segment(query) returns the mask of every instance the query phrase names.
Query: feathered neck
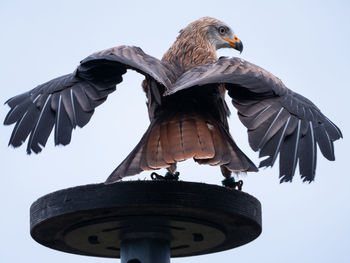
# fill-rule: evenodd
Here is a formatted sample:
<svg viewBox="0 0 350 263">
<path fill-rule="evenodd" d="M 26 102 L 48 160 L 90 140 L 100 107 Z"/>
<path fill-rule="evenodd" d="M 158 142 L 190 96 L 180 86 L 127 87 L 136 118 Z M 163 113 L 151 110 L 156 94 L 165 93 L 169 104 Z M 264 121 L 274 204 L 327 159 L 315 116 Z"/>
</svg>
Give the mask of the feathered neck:
<svg viewBox="0 0 350 263">
<path fill-rule="evenodd" d="M 208 26 L 212 23 L 211 18 L 206 17 L 198 20 L 190 24 L 185 28 L 179 32 L 179 34 L 176 40 L 166 53 L 163 55 L 162 61 L 166 62 L 176 67 L 176 71 L 180 74 L 192 67 L 199 65 L 210 63 L 217 61 L 216 51 L 207 38 L 207 34 Z"/>
</svg>

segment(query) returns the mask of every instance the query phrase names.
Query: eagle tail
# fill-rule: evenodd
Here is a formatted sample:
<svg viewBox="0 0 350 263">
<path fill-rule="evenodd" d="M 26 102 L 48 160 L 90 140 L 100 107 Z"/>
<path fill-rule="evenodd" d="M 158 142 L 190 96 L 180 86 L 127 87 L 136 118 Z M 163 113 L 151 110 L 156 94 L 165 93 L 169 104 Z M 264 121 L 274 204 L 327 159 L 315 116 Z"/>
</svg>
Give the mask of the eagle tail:
<svg viewBox="0 0 350 263">
<path fill-rule="evenodd" d="M 146 170 L 154 170 L 170 167 L 172 164 L 192 158 L 197 162 L 201 164 L 218 165 L 223 165 L 231 171 L 237 172 L 256 171 L 256 167 L 242 151 L 237 146 L 227 131 L 217 123 L 197 114 L 191 114 L 181 113 L 174 116 L 163 119 L 154 120 L 150 125 L 140 141 L 133 150 L 126 158 L 113 172 L 105 183 L 112 183 L 118 181 L 124 177 L 134 175 Z"/>
<path fill-rule="evenodd" d="M 229 170 L 236 173 L 245 172 L 255 172 L 259 170 L 252 161 L 240 150 L 227 130 L 221 125 L 215 122 L 211 122 L 205 121 L 211 136 L 204 138 L 210 142 L 211 137 L 211 143 L 213 146 L 213 151 L 214 155 L 209 158 L 203 158 L 195 157 L 194 159 L 197 163 L 201 164 L 218 165 L 223 166 Z"/>
</svg>

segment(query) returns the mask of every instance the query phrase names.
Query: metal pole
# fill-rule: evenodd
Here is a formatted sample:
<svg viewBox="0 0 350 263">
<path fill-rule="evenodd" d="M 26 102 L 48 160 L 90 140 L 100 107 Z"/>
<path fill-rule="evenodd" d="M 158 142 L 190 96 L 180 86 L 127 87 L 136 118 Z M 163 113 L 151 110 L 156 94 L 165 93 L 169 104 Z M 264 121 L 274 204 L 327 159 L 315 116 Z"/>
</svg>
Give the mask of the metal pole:
<svg viewBox="0 0 350 263">
<path fill-rule="evenodd" d="M 120 252 L 121 258 L 121 263 L 170 263 L 170 239 L 168 234 L 159 232 L 141 232 L 136 233 L 129 233 L 124 236 L 121 243 L 121 248 Z"/>
</svg>

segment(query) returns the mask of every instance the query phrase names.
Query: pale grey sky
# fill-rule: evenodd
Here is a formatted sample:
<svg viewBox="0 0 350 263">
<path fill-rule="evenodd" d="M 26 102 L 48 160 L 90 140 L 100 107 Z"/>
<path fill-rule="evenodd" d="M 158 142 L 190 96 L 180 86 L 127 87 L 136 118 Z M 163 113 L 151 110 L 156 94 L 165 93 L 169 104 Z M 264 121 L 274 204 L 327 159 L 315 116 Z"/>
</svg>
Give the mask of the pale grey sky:
<svg viewBox="0 0 350 263">
<path fill-rule="evenodd" d="M 172 262 L 282 262 L 289 263 L 300 262 L 349 262 L 350 200 L 348 166 L 349 102 L 350 48 L 350 5 L 348 1 L 141 1 L 25 1 L 3 0 L 0 4 L 1 59 L 0 64 L 1 83 L 0 102 L 53 78 L 73 71 L 81 59 L 98 50 L 125 44 L 140 46 L 146 53 L 160 58 L 175 39 L 179 30 L 194 20 L 204 16 L 212 16 L 229 24 L 244 43 L 244 52 L 240 55 L 234 50 L 219 51 L 219 55 L 238 56 L 262 67 L 279 77 L 288 87 L 312 100 L 324 113 L 342 129 L 345 139 L 335 143 L 336 162 L 329 162 L 319 154 L 316 181 L 311 184 L 303 184 L 297 175 L 291 184 L 278 184 L 278 166 L 245 176 L 244 191 L 256 196 L 263 204 L 263 231 L 260 237 L 248 245 L 233 250 L 206 256 L 172 259 Z M 91 183 L 103 182 L 114 168 L 121 162 L 140 139 L 148 124 L 144 95 L 140 87 L 142 76 L 129 71 L 123 82 L 104 104 L 98 108 L 89 124 L 85 128 L 74 130 L 71 144 L 66 147 L 54 147 L 52 137 L 41 154 L 27 156 L 24 147 L 14 149 L 6 147 L 13 127 L 0 127 L 0 149 L 2 186 L 0 192 L 0 259 L 0 263 L 17 262 L 75 262 L 119 262 L 119 260 L 78 256 L 51 250 L 36 243 L 29 235 L 29 206 L 39 197 L 58 189 Z M 191 161 L 180 163 L 181 178 L 186 180 L 220 184 L 222 178 L 217 167 L 200 166 Z M 258 154 L 249 149 L 245 127 L 237 120 L 233 107 L 230 121 L 231 131 L 241 149 L 258 165 Z M 1 106 L 0 117 L 3 121 L 8 110 L 8 106 Z M 138 178 L 146 178 L 150 173 L 143 173 Z"/>
</svg>

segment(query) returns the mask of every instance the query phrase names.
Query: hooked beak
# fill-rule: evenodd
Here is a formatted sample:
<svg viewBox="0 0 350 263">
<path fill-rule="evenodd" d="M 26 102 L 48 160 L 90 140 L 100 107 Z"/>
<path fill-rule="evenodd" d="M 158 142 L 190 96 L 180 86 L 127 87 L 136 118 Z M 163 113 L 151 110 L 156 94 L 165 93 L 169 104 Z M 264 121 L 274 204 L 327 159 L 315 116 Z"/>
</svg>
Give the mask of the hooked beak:
<svg viewBox="0 0 350 263">
<path fill-rule="evenodd" d="M 228 38 L 222 37 L 221 38 L 229 43 L 231 47 L 239 51 L 240 51 L 240 54 L 243 50 L 243 45 L 240 39 L 235 35 L 234 36 L 233 40 L 232 38 Z"/>
</svg>

